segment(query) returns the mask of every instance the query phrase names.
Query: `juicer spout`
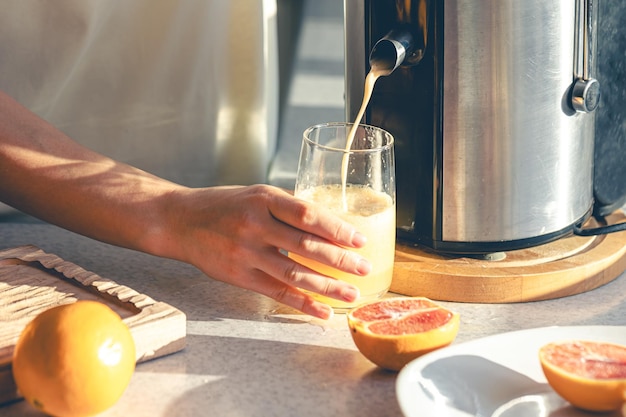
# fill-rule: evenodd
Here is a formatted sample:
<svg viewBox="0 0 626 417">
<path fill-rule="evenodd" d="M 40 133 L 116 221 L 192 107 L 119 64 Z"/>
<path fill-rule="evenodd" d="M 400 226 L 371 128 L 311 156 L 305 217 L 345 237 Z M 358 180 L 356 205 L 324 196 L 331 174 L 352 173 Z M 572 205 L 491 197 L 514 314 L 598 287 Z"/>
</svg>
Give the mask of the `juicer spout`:
<svg viewBox="0 0 626 417">
<path fill-rule="evenodd" d="M 386 76 L 392 73 L 395 69 L 404 64 L 416 65 L 424 55 L 424 42 L 419 42 L 410 29 L 406 28 L 397 28 L 390 31 L 384 37 L 377 41 L 370 53 L 369 58 L 370 67 L 375 70 L 378 71 L 379 75 Z"/>
</svg>

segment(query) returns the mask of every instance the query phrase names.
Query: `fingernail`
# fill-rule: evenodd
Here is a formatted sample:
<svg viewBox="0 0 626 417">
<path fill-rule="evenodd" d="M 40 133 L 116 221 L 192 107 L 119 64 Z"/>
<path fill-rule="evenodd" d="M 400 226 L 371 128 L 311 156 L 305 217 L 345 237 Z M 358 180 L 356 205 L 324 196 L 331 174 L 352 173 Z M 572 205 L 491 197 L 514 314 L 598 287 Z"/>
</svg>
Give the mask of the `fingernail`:
<svg viewBox="0 0 626 417">
<path fill-rule="evenodd" d="M 327 320 L 331 319 L 334 315 L 334 311 L 330 306 L 326 305 L 321 305 L 318 310 L 319 314 L 318 313 L 318 318 L 325 320 Z"/>
<path fill-rule="evenodd" d="M 355 287 L 348 287 L 343 290 L 341 294 L 344 301 L 351 302 L 359 298 L 360 294 L 359 289 Z"/>
<path fill-rule="evenodd" d="M 359 232 L 355 232 L 352 237 L 351 244 L 356 247 L 360 247 L 364 246 L 367 242 L 367 237 Z"/>
<path fill-rule="evenodd" d="M 370 273 L 372 268 L 370 262 L 365 259 L 361 258 L 357 263 L 356 268 L 357 272 L 361 275 L 366 275 Z"/>
</svg>

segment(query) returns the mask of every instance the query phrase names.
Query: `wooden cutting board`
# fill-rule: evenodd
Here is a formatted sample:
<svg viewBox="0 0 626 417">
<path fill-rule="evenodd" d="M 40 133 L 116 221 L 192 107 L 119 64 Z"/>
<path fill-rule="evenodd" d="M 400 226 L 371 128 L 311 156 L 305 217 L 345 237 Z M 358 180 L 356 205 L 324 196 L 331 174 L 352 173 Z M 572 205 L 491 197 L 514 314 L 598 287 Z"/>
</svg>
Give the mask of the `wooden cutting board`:
<svg viewBox="0 0 626 417">
<path fill-rule="evenodd" d="M 128 287 L 119 285 L 110 279 L 106 279 L 34 246 L 21 246 L 12 249 L 0 250 L 0 404 L 12 401 L 20 398 L 14 383 L 12 375 L 11 363 L 14 346 L 22 330 L 28 322 L 41 312 L 51 307 L 86 299 L 103 302 L 119 314 L 130 329 L 135 341 L 138 363 L 184 349 L 186 336 L 186 317 L 184 313 L 165 303 L 157 301 Z"/>
<path fill-rule="evenodd" d="M 501 260 L 489 260 L 459 256 L 448 256 L 419 247 L 397 245 L 391 291 L 408 296 L 423 296 L 438 300 L 480 303 L 506 303 L 544 300 L 573 295 L 592 290 L 615 279 L 626 270 L 626 230 L 611 234 L 587 237 L 569 236 L 550 243 L 526 249 L 506 252 Z M 626 221 L 624 213 L 620 211 L 607 217 L 606 224 L 616 224 Z M 588 227 L 601 226 L 592 219 Z"/>
</svg>

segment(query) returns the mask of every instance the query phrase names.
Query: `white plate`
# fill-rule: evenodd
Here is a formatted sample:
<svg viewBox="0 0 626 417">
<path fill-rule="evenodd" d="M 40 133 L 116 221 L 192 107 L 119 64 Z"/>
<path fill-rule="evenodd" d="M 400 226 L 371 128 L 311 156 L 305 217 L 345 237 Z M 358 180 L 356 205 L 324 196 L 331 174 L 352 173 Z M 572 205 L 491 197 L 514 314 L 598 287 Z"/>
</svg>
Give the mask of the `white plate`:
<svg viewBox="0 0 626 417">
<path fill-rule="evenodd" d="M 570 326 L 566 327 L 548 327 L 505 333 L 450 346 L 423 356 L 407 364 L 399 373 L 396 383 L 396 394 L 401 409 L 405 417 L 526 417 L 530 416 L 545 417 L 586 416 L 591 415 L 574 408 L 554 392 L 545 379 L 538 358 L 538 351 L 541 346 L 552 341 L 570 339 L 584 339 L 626 344 L 626 326 Z M 601 416 L 622 416 L 620 411 Z"/>
</svg>

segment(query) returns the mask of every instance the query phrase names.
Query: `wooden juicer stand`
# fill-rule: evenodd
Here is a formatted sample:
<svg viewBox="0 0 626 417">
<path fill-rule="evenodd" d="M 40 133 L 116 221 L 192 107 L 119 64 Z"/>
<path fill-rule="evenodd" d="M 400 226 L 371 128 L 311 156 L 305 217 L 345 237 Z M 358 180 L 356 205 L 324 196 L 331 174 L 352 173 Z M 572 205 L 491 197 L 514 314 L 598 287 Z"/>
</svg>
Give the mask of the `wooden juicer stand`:
<svg viewBox="0 0 626 417">
<path fill-rule="evenodd" d="M 591 237 L 570 236 L 542 245 L 521 250 L 507 252 L 502 260 L 494 260 L 439 254 L 425 248 L 397 243 L 393 278 L 390 291 L 398 294 L 410 296 L 422 296 L 442 301 L 481 303 L 510 303 L 553 299 L 589 291 L 614 280 L 626 270 L 626 230 L 615 233 Z M 622 223 L 626 218 L 623 212 L 619 211 L 606 217 L 607 224 Z M 595 227 L 600 226 L 592 218 L 584 227 Z"/>
</svg>

